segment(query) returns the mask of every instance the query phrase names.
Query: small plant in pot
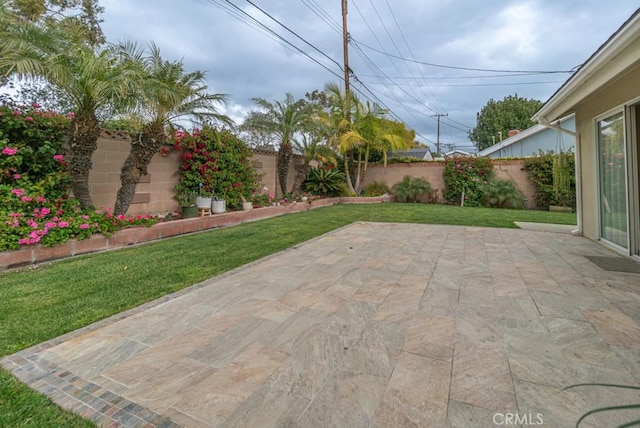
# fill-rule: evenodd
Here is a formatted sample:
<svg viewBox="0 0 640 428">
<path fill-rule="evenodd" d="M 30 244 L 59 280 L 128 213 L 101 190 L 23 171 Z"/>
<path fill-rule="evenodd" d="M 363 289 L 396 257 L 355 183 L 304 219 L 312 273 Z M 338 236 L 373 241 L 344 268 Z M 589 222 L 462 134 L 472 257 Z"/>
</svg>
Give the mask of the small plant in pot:
<svg viewBox="0 0 640 428">
<path fill-rule="evenodd" d="M 194 189 L 187 188 L 179 186 L 176 186 L 175 196 L 174 196 L 180 205 L 182 210 L 182 218 L 188 218 L 197 217 L 198 213 L 198 209 L 196 203 L 196 199 L 198 196 L 198 192 Z"/>
<path fill-rule="evenodd" d="M 196 205 L 199 210 L 205 209 L 207 210 L 211 209 L 212 201 L 212 193 L 204 189 L 202 183 L 199 186 L 199 194 L 196 199 Z"/>
</svg>

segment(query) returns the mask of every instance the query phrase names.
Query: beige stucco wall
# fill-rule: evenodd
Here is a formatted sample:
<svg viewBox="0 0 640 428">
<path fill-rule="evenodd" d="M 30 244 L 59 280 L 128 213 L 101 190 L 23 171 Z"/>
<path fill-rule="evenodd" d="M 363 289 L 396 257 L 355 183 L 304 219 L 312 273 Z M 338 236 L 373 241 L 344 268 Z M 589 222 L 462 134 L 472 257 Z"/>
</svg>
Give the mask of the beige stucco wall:
<svg viewBox="0 0 640 428">
<path fill-rule="evenodd" d="M 576 128 L 577 132 L 576 141 L 579 151 L 582 188 L 582 202 L 581 206 L 583 235 L 591 239 L 599 239 L 598 224 L 598 204 L 597 194 L 598 186 L 597 165 L 596 126 L 595 118 L 605 113 L 637 99 L 640 95 L 640 64 L 636 64 L 633 68 L 626 73 L 619 75 L 617 79 L 578 105 L 575 110 L 576 116 Z"/>
<path fill-rule="evenodd" d="M 98 142 L 98 147 L 92 158 L 93 166 L 89 178 L 91 196 L 96 207 L 113 208 L 120 185 L 120 170 L 130 150 L 130 142 L 128 134 L 119 132 L 103 131 Z M 179 154 L 171 150 L 166 157 L 156 153 L 149 166 L 149 174 L 143 177 L 136 190 L 135 198 L 127 213 L 131 215 L 151 213 L 163 213 L 173 211 L 179 208 L 174 198 L 174 186 L 179 182 L 179 177 L 176 173 L 180 166 Z M 281 194 L 276 172 L 277 152 L 257 150 L 252 157 L 252 161 L 261 177 L 262 186 L 270 189 L 264 193 Z M 288 189 L 292 188 L 296 173 L 302 164 L 302 159 L 296 155 L 292 161 L 288 181 Z"/>
<path fill-rule="evenodd" d="M 444 170 L 444 162 L 440 161 L 426 161 L 428 162 L 390 164 L 386 166 L 379 164 L 369 166 L 368 172 L 365 178 L 365 186 L 373 181 L 382 182 L 391 187 L 405 176 L 420 177 L 426 179 L 431 185 L 433 189 L 438 189 L 438 197 L 440 201 L 444 201 L 442 196 L 444 188 L 443 174 Z M 498 179 L 508 179 L 514 181 L 516 185 L 524 194 L 527 201 L 527 207 L 532 209 L 536 208 L 535 203 L 535 189 L 530 180 L 529 172 L 523 169 L 524 161 L 520 159 L 515 160 L 494 160 L 494 170 Z"/>
</svg>

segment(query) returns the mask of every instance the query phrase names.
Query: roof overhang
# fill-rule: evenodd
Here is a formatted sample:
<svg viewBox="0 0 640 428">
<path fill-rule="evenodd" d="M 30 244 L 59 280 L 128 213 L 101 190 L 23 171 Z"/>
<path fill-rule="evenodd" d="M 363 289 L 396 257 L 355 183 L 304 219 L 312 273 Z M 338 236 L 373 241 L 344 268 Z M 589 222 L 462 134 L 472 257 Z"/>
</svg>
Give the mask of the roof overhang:
<svg viewBox="0 0 640 428">
<path fill-rule="evenodd" d="M 560 117 L 574 111 L 577 105 L 613 80 L 639 60 L 638 49 L 626 49 L 640 38 L 640 8 L 580 67 L 580 69 L 570 77 L 533 116 L 532 120 L 544 124 L 548 124 Z"/>
</svg>

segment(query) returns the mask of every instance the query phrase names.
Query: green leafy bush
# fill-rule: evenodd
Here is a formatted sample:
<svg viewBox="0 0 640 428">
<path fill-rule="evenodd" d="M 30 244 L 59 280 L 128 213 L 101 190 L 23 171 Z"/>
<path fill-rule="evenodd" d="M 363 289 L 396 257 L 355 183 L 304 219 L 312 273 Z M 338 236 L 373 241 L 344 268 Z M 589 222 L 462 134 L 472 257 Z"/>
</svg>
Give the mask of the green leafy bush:
<svg viewBox="0 0 640 428">
<path fill-rule="evenodd" d="M 492 208 L 503 208 L 522 209 L 524 206 L 524 196 L 512 180 L 498 180 L 492 179 L 482 186 L 481 191 L 484 196 L 485 206 Z"/>
<path fill-rule="evenodd" d="M 383 182 L 379 182 L 375 181 L 365 186 L 363 194 L 370 197 L 376 196 L 380 196 L 389 193 L 390 191 L 389 187 Z"/>
<path fill-rule="evenodd" d="M 492 178 L 493 168 L 493 164 L 491 158 L 479 157 L 457 157 L 445 159 L 445 166 L 443 177 L 445 188 L 443 195 L 448 202 L 456 204 L 460 204 L 464 191 L 464 204 L 467 206 L 473 206 L 475 207 L 484 205 L 484 197 L 482 193 L 482 186 Z"/>
<path fill-rule="evenodd" d="M 201 189 L 202 192 L 226 201 L 226 206 L 231 209 L 240 209 L 242 205 L 241 195 L 247 200 L 252 200 L 254 191 L 259 187 L 258 176 L 251 161 L 252 152 L 247 145 L 229 130 L 219 130 L 209 127 L 199 130 L 195 130 L 191 133 L 181 132 L 176 133 L 175 149 L 181 152 L 181 180 L 177 187 L 178 191 L 182 189 Z"/>
<path fill-rule="evenodd" d="M 393 184 L 393 192 L 399 200 L 416 203 L 420 196 L 427 195 L 433 190 L 429 182 L 423 178 L 417 177 L 412 177 L 407 174 L 400 182 Z"/>
<path fill-rule="evenodd" d="M 540 152 L 537 156 L 526 158 L 524 164 L 525 167 L 530 173 L 531 180 L 536 190 L 535 197 L 536 204 L 538 208 L 547 209 L 551 205 L 558 205 L 576 208 L 575 165 L 575 156 L 571 153 L 567 153 L 555 154 L 551 152 L 544 153 Z M 559 168 L 565 170 L 561 172 L 562 178 L 561 180 L 557 177 Z M 554 168 L 556 171 L 556 181 L 554 186 Z"/>
<path fill-rule="evenodd" d="M 309 192 L 319 195 L 323 197 L 340 196 L 346 191 L 345 187 L 345 173 L 329 168 L 316 168 L 311 170 L 307 178 L 303 184 L 303 189 Z"/>
</svg>

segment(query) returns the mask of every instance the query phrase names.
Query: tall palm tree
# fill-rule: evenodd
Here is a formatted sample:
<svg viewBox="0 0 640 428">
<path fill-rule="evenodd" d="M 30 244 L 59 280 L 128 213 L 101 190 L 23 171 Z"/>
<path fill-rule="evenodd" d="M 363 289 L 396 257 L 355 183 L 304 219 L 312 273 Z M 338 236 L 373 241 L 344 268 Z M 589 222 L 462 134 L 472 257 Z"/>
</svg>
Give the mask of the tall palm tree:
<svg viewBox="0 0 640 428">
<path fill-rule="evenodd" d="M 96 148 L 100 130 L 100 124 L 97 114 L 100 110 L 122 102 L 131 92 L 131 76 L 128 70 L 120 67 L 116 59 L 109 50 L 95 50 L 86 40 L 81 26 L 72 31 L 72 26 L 66 24 L 64 28 L 50 21 L 46 25 L 17 18 L 5 10 L 0 13 L 2 28 L 0 35 L 0 73 L 6 77 L 15 76 L 20 79 L 42 78 L 68 95 L 74 107 L 74 114 L 68 127 L 68 150 L 67 157 L 74 196 L 79 201 L 82 208 L 88 208 L 93 206 L 89 190 L 88 179 L 92 163 L 91 157 Z"/>
<path fill-rule="evenodd" d="M 327 84 L 326 88 L 333 102 L 332 110 L 329 117 L 334 129 L 329 140 L 344 157 L 345 171 L 349 191 L 358 194 L 362 191 L 367 170 L 370 155 L 372 151 L 381 153 L 386 166 L 386 154 L 388 150 L 395 150 L 409 148 L 416 134 L 406 129 L 404 124 L 384 118 L 386 111 L 375 104 L 363 103 L 352 94 L 348 97 L 343 96 L 338 86 L 333 84 Z M 348 156 L 355 156 L 353 160 L 356 164 L 355 183 L 351 183 L 351 173 L 348 160 Z M 347 110 L 352 120 L 347 122 L 346 116 Z"/>
<path fill-rule="evenodd" d="M 137 185 L 143 175 L 148 173 L 148 166 L 152 158 L 167 141 L 170 134 L 177 128 L 181 128 L 180 120 L 187 120 L 193 125 L 203 125 L 207 123 L 215 122 L 232 125 L 231 119 L 219 113 L 218 106 L 226 103 L 226 94 L 208 94 L 204 73 L 200 71 L 186 72 L 181 61 L 164 61 L 157 46 L 152 43 L 147 54 L 136 43 L 124 43 L 118 47 L 119 56 L 123 62 L 137 68 L 139 75 L 136 104 L 131 112 L 143 119 L 144 124 L 141 132 L 133 138 L 130 152 L 121 169 L 121 186 L 118 192 L 114 210 L 114 214 L 125 214 L 133 199 Z"/>
<path fill-rule="evenodd" d="M 287 182 L 289 166 L 293 153 L 292 143 L 295 135 L 304 129 L 305 124 L 311 120 L 312 108 L 303 100 L 295 100 L 292 94 L 286 93 L 284 101 L 271 101 L 261 98 L 253 98 L 252 101 L 263 111 L 252 111 L 248 116 L 243 125 L 243 129 L 275 135 L 279 144 L 277 164 L 278 179 L 282 193 L 288 193 Z"/>
<path fill-rule="evenodd" d="M 329 111 L 322 115 L 321 119 L 329 130 L 327 138 L 328 144 L 338 149 L 343 156 L 347 190 L 352 194 L 356 194 L 351 178 L 349 163 L 351 149 L 341 144 L 341 140 L 352 128 L 352 123 L 350 119 L 355 111 L 360 102 L 354 93 L 343 93 L 338 85 L 332 82 L 325 84 L 325 91 L 328 95 L 330 106 Z"/>
</svg>

